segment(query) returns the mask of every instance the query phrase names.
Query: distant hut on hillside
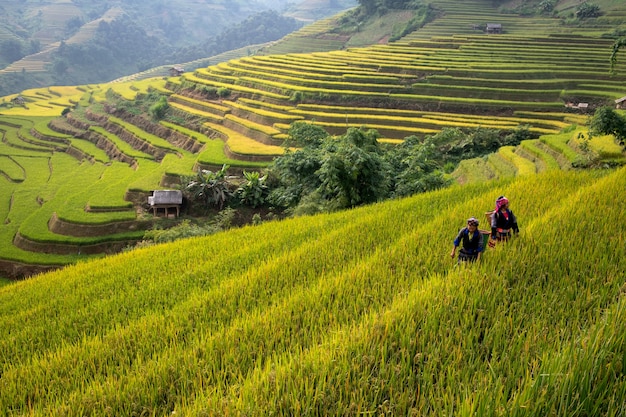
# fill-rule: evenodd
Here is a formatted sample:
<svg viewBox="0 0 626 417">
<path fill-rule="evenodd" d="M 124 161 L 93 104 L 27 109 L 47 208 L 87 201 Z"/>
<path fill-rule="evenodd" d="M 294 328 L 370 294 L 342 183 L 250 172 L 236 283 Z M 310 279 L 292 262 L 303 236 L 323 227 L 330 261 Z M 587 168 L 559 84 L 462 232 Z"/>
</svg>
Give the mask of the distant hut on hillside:
<svg viewBox="0 0 626 417">
<path fill-rule="evenodd" d="M 587 111 L 589 108 L 589 103 L 583 102 L 576 103 L 570 102 L 568 102 L 564 105 L 568 108 L 573 109 L 577 109 L 582 111 L 583 112 Z"/>
<path fill-rule="evenodd" d="M 178 76 L 182 75 L 185 71 L 183 67 L 179 66 L 174 66 L 169 69 L 169 72 L 170 76 Z"/>
<path fill-rule="evenodd" d="M 501 34 L 502 32 L 502 25 L 498 23 L 487 23 L 486 28 L 486 32 L 489 34 Z"/>
<path fill-rule="evenodd" d="M 625 96 L 614 101 L 617 109 L 621 109 L 626 108 L 626 96 Z"/>
</svg>

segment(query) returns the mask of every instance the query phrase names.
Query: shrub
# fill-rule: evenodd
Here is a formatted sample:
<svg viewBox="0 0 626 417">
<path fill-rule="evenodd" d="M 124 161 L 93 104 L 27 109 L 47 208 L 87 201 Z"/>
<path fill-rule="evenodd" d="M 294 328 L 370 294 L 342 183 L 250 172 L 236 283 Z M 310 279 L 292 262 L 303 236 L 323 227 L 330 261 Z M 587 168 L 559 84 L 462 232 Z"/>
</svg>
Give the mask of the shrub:
<svg viewBox="0 0 626 417">
<path fill-rule="evenodd" d="M 606 106 L 598 108 L 591 119 L 589 127 L 589 131 L 591 135 L 614 135 L 621 145 L 624 145 L 624 141 L 626 140 L 626 119 L 610 107 Z"/>
<path fill-rule="evenodd" d="M 303 101 L 304 97 L 304 93 L 301 91 L 294 91 L 291 96 L 290 99 L 291 102 L 298 103 Z"/>
<path fill-rule="evenodd" d="M 593 18 L 599 17 L 602 14 L 599 6 L 597 5 L 586 2 L 584 2 L 578 6 L 576 10 L 576 18 L 580 19 Z"/>
<path fill-rule="evenodd" d="M 154 119 L 159 120 L 163 119 L 169 107 L 166 97 L 161 96 L 158 101 L 149 108 L 149 112 Z"/>
<path fill-rule="evenodd" d="M 181 179 L 181 184 L 183 184 L 183 193 L 188 200 L 194 205 L 198 205 L 208 210 L 209 208 L 214 207 L 221 210 L 232 195 L 229 184 L 225 177 L 228 166 L 224 164 L 219 171 L 215 172 L 208 170 L 201 170 L 194 176 L 189 177 L 184 175 Z"/>
<path fill-rule="evenodd" d="M 223 87 L 221 87 L 217 89 L 217 95 L 221 98 L 225 98 L 230 96 L 231 92 L 231 90 L 227 88 Z"/>
<path fill-rule="evenodd" d="M 268 193 L 268 188 L 266 184 L 267 176 L 261 176 L 259 172 L 250 172 L 244 171 L 245 182 L 237 189 L 237 193 L 242 204 L 251 206 L 251 207 L 255 208 L 264 204 Z"/>
</svg>

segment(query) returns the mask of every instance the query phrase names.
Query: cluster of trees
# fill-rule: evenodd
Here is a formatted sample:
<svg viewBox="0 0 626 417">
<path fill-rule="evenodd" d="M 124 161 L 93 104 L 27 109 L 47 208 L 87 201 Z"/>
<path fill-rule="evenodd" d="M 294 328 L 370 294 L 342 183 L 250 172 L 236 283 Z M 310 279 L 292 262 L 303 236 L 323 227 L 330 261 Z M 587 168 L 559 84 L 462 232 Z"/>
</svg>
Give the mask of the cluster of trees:
<svg viewBox="0 0 626 417">
<path fill-rule="evenodd" d="M 490 153 L 505 145 L 514 145 L 531 136 L 526 126 L 507 132 L 494 129 L 479 128 L 471 129 L 447 128 L 436 134 L 423 139 L 413 136 L 406 138 L 400 145 L 385 145 L 378 141 L 379 135 L 375 130 L 351 128 L 343 135 L 337 137 L 329 135 L 323 128 L 304 122 L 297 122 L 291 125 L 286 145 L 288 149 L 284 155 L 277 158 L 264 174 L 247 172 L 243 181 L 234 190 L 226 178 L 226 166 L 219 172 L 203 171 L 190 178 L 183 178 L 182 185 L 188 199 L 201 207 L 222 209 L 230 204 L 252 206 L 270 206 L 294 215 L 328 212 L 410 195 L 447 186 L 451 182 L 446 173 L 451 172 L 460 160 Z"/>
<path fill-rule="evenodd" d="M 585 1 L 578 5 L 576 9 L 576 18 L 580 19 L 595 18 L 601 16 L 601 10 L 599 6 L 595 4 Z"/>
<path fill-rule="evenodd" d="M 531 136 L 527 127 L 522 127 L 512 132 L 481 128 L 470 129 L 446 128 L 439 133 L 422 139 L 414 136 L 408 137 L 399 145 L 383 145 L 378 141 L 379 135 L 375 130 L 350 128 L 344 135 L 337 137 L 330 136 L 319 127 L 302 122 L 292 124 L 289 132 L 291 144 L 295 144 L 299 149 L 277 158 L 269 170 L 269 182 L 271 189 L 267 199 L 270 203 L 298 214 L 333 211 L 392 198 L 402 197 L 447 186 L 451 180 L 444 174 L 451 172 L 460 160 L 490 153 L 505 145 L 514 145 Z"/>
</svg>

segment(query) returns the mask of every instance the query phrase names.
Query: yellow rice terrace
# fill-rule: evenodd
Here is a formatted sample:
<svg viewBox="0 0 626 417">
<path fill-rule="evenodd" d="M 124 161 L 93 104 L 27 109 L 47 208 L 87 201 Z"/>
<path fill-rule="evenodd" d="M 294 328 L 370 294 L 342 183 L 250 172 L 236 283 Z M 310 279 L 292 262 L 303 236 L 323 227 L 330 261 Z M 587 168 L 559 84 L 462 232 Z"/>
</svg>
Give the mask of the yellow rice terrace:
<svg viewBox="0 0 626 417">
<path fill-rule="evenodd" d="M 614 202 L 626 198 L 626 169 L 576 172 L 555 170 L 536 175 L 453 187 L 404 199 L 331 214 L 296 218 L 153 247 L 83 263 L 0 288 L 0 408 L 10 415 L 349 415 L 372 414 L 407 415 L 594 415 L 617 416 L 626 414 L 626 387 L 623 359 L 626 354 L 626 313 L 623 287 L 626 274 L 626 208 Z M 478 263 L 460 267 L 448 256 L 453 237 L 469 216 L 483 214 L 505 192 L 519 221 L 520 233 L 508 242 L 487 250 Z M 614 222 L 598 221 L 609 213 Z"/>
</svg>

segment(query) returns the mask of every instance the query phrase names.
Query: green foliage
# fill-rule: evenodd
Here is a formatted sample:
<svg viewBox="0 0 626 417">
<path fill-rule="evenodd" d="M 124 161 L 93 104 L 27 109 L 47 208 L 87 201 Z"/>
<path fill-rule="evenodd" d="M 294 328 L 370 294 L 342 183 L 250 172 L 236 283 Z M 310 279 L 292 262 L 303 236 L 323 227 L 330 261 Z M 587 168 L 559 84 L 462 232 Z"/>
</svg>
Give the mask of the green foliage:
<svg viewBox="0 0 626 417">
<path fill-rule="evenodd" d="M 617 64 L 617 56 L 619 52 L 619 51 L 622 47 L 626 46 L 626 37 L 622 38 L 620 38 L 616 40 L 612 48 L 612 52 L 610 58 L 610 71 L 613 75 L 615 72 L 615 67 Z"/>
<path fill-rule="evenodd" d="M 243 172 L 245 180 L 239 187 L 236 192 L 242 204 L 255 208 L 264 204 L 266 200 L 269 190 L 268 186 L 266 184 L 267 176 L 261 176 L 259 172 L 251 172 L 245 171 Z"/>
<path fill-rule="evenodd" d="M 267 10 L 267 6 L 259 3 L 249 4 L 242 8 L 235 2 L 228 2 L 228 7 L 216 7 L 209 14 L 201 5 L 189 4 L 185 1 L 175 0 L 166 2 L 123 2 L 113 9 L 102 3 L 98 8 L 92 5 L 102 2 L 83 1 L 72 3 L 73 12 L 64 4 L 53 4 L 43 9 L 33 2 L 14 2 L 3 7 L 0 31 L 2 36 L 5 28 L 20 35 L 5 39 L 0 36 L 0 63 L 7 64 L 18 60 L 24 56 L 38 52 L 41 48 L 40 33 L 46 33 L 45 40 L 46 45 L 68 39 L 75 34 L 73 41 L 50 53 L 50 58 L 42 57 L 46 71 L 38 70 L 36 76 L 24 78 L 18 86 L 0 85 L 0 96 L 43 85 L 57 84 L 72 85 L 99 83 L 162 65 L 167 62 L 190 62 L 247 46 L 277 40 L 301 27 L 301 23 L 295 19 Z M 92 25 L 100 21 L 95 31 Z M 3 73 L 0 78 L 8 78 Z"/>
<path fill-rule="evenodd" d="M 408 9 L 418 7 L 422 5 L 421 1 L 411 0 L 358 0 L 361 9 L 361 13 L 367 16 L 371 15 L 375 13 L 384 14 L 386 10 L 391 9 Z"/>
<path fill-rule="evenodd" d="M 270 177 L 275 179 L 269 199 L 278 206 L 289 207 L 296 213 L 326 212 L 395 197 L 401 197 L 449 186 L 450 181 L 445 175 L 462 160 L 485 155 L 497 151 L 500 147 L 516 145 L 532 136 L 527 126 L 521 126 L 511 132 L 478 127 L 473 129 L 445 128 L 440 132 L 422 139 L 415 136 L 405 138 L 403 142 L 396 146 L 380 147 L 377 141 L 378 134 L 373 130 L 349 129 L 345 135 L 337 138 L 331 137 L 320 127 L 304 122 L 295 122 L 290 127 L 288 144 L 301 146 L 297 151 L 289 151 L 284 155 L 276 158 L 270 170 Z"/>
<path fill-rule="evenodd" d="M 16 39 L 5 39 L 0 42 L 0 57 L 9 62 L 16 61 L 20 59 L 24 56 L 22 49 L 22 44 Z"/>
<path fill-rule="evenodd" d="M 220 33 L 199 44 L 180 49 L 172 52 L 171 59 L 178 62 L 182 62 L 191 61 L 199 58 L 216 55 L 223 52 L 237 49 L 252 44 L 257 44 L 277 40 L 301 27 L 300 23 L 292 18 L 281 15 L 274 11 L 262 11 L 248 17 L 234 25 L 225 29 Z"/>
<path fill-rule="evenodd" d="M 322 199 L 337 202 L 338 207 L 346 208 L 376 202 L 388 196 L 389 180 L 384 173 L 388 170 L 377 141 L 378 135 L 376 131 L 350 128 L 341 140 L 337 142 L 331 139 L 335 143 L 328 143 L 319 168 L 317 174 L 320 183 L 318 190 Z"/>
<path fill-rule="evenodd" d="M 594 18 L 598 17 L 602 15 L 602 13 L 599 6 L 595 4 L 585 1 L 578 5 L 575 12 L 576 18 L 581 19 Z"/>
<path fill-rule="evenodd" d="M 302 102 L 304 98 L 304 93 L 301 91 L 295 91 L 291 94 L 290 99 L 290 101 L 296 103 Z"/>
<path fill-rule="evenodd" d="M 320 146 L 323 141 L 330 135 L 321 127 L 304 121 L 298 121 L 291 124 L 288 131 L 288 138 L 286 142 L 286 146 L 307 147 L 307 146 L 316 147 Z"/>
<path fill-rule="evenodd" d="M 415 9 L 420 11 L 408 22 L 399 33 L 394 33 L 390 38 L 391 42 L 398 40 L 417 30 L 422 27 L 427 23 L 431 22 L 436 16 L 436 12 L 430 5 L 426 6 L 421 5 Z"/>
<path fill-rule="evenodd" d="M 208 99 L 218 97 L 218 92 L 217 88 L 210 86 L 199 84 L 194 84 L 187 82 L 189 81 L 184 81 L 182 86 L 186 85 L 190 85 L 193 88 L 204 97 Z"/>
<path fill-rule="evenodd" d="M 444 169 L 442 165 L 442 155 L 437 146 L 440 136 L 430 136 L 423 140 L 412 136 L 407 138 L 398 146 L 389 150 L 387 157 L 392 167 L 390 174 L 394 179 L 392 197 L 403 197 L 444 187 L 450 184 L 450 180 L 444 177 Z"/>
<path fill-rule="evenodd" d="M 187 238 L 210 235 L 230 228 L 235 214 L 234 210 L 230 208 L 226 208 L 218 213 L 211 221 L 204 223 L 199 223 L 186 219 L 180 223 L 172 227 L 164 229 L 157 227 L 145 232 L 144 237 L 144 241 L 139 244 L 140 247 L 148 246 L 146 242 L 159 243 L 165 243 Z"/>
<path fill-rule="evenodd" d="M 458 164 L 461 160 L 483 156 L 495 152 L 502 146 L 507 146 L 518 145 L 521 141 L 533 137 L 530 132 L 528 126 L 521 126 L 512 131 L 506 131 L 498 129 L 478 127 L 469 129 L 453 128 L 444 128 L 438 133 L 427 138 L 425 144 L 435 147 L 436 152 L 430 157 L 441 162 L 442 164 L 451 163 Z"/>
<path fill-rule="evenodd" d="M 231 90 L 225 87 L 221 87 L 217 89 L 217 96 L 221 98 L 226 98 L 230 96 L 231 92 Z"/>
<path fill-rule="evenodd" d="M 543 0 L 538 4 L 537 9 L 540 14 L 552 14 L 556 5 L 557 1 L 558 0 Z"/>
<path fill-rule="evenodd" d="M 228 166 L 224 164 L 221 169 L 215 172 L 208 170 L 199 170 L 195 176 L 183 176 L 181 180 L 183 195 L 194 205 L 198 205 L 207 210 L 211 208 L 223 209 L 225 205 L 233 194 L 230 189 L 230 185 L 226 178 Z"/>
<path fill-rule="evenodd" d="M 626 118 L 618 113 L 612 108 L 607 106 L 604 106 L 597 109 L 590 121 L 589 126 L 589 132 L 593 135 L 613 135 L 623 146 L 626 139 Z"/>
<path fill-rule="evenodd" d="M 276 158 L 270 170 L 273 176 L 278 179 L 279 186 L 271 191 L 270 200 L 276 205 L 293 208 L 303 200 L 304 205 L 322 207 L 324 211 L 352 207 L 381 200 L 388 195 L 389 181 L 385 174 L 388 170 L 382 151 L 377 141 L 378 135 L 376 131 L 350 128 L 345 135 L 337 138 L 326 136 L 318 129 L 301 124 L 296 124 L 293 133 L 298 141 L 306 141 L 304 148 L 292 152 L 288 151 L 284 156 Z M 310 136 L 305 134 L 310 131 L 314 134 Z"/>
<path fill-rule="evenodd" d="M 149 112 L 155 120 L 160 120 L 164 118 L 166 113 L 169 108 L 169 105 L 165 96 L 161 96 L 158 101 L 149 108 Z"/>
</svg>

